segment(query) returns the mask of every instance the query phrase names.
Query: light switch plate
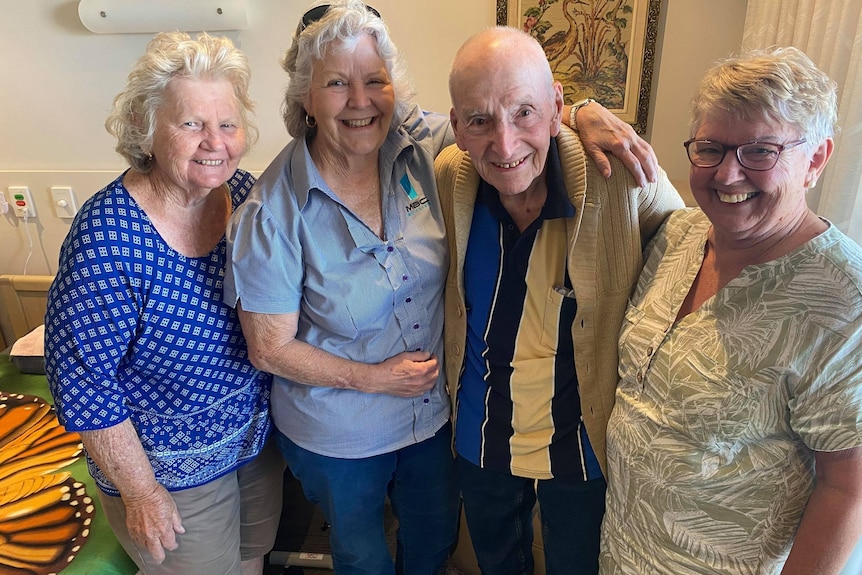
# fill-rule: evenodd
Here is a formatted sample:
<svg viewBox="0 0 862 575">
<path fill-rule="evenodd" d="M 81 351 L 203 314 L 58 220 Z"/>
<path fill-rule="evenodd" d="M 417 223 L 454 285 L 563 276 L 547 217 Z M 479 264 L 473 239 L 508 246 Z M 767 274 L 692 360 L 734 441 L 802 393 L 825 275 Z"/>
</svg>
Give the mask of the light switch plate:
<svg viewBox="0 0 862 575">
<path fill-rule="evenodd" d="M 58 218 L 69 219 L 74 218 L 78 209 L 76 199 L 71 187 L 63 186 L 51 186 L 50 191 L 52 204 L 54 208 L 55 213 Z"/>
</svg>

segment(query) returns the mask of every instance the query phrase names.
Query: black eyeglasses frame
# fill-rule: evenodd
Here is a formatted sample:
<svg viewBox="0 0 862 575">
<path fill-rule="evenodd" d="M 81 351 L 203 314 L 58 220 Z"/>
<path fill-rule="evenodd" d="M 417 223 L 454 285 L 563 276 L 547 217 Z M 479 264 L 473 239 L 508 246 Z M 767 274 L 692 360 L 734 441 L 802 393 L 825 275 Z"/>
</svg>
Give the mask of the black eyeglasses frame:
<svg viewBox="0 0 862 575">
<path fill-rule="evenodd" d="M 800 145 L 806 142 L 805 138 L 784 144 L 779 144 L 772 142 L 762 142 L 754 141 L 734 146 L 730 146 L 707 139 L 692 138 L 682 143 L 686 150 L 687 156 L 692 165 L 699 168 L 713 168 L 719 166 L 723 161 L 728 151 L 734 151 L 738 162 L 743 168 L 755 171 L 767 171 L 773 169 L 777 163 L 782 152 L 786 150 Z M 775 161 L 768 167 L 752 167 L 746 164 L 739 149 L 753 145 L 764 145 L 775 146 L 776 152 Z M 719 160 L 712 164 L 696 163 L 692 157 L 692 152 L 690 146 L 694 143 L 708 143 L 722 148 L 723 152 Z"/>
</svg>

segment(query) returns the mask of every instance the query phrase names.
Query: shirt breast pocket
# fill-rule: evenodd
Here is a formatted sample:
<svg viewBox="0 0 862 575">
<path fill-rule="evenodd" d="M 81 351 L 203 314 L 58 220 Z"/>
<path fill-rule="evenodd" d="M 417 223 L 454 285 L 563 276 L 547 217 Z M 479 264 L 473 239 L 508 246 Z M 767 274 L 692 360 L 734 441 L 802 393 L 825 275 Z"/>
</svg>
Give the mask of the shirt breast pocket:
<svg viewBox="0 0 862 575">
<path fill-rule="evenodd" d="M 577 309 L 574 291 L 568 288 L 552 286 L 548 288 L 544 304 L 541 338 L 542 345 L 556 352 L 558 348 L 562 330 L 566 330 L 567 337 L 571 338 L 571 328 Z"/>
</svg>

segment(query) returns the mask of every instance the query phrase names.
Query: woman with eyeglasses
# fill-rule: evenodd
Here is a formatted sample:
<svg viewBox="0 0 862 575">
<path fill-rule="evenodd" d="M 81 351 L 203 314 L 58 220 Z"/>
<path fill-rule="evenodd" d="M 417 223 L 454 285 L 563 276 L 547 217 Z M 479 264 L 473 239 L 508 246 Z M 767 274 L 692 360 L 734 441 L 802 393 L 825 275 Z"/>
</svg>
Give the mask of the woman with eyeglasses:
<svg viewBox="0 0 862 575">
<path fill-rule="evenodd" d="M 629 306 L 620 337 L 620 381 L 607 435 L 609 486 L 602 538 L 601 571 L 604 575 L 657 573 L 746 575 L 839 574 L 862 531 L 862 249 L 830 223 L 817 216 L 806 204 L 806 192 L 815 185 L 832 153 L 837 86 L 797 48 L 753 52 L 720 63 L 704 77 L 694 95 L 692 139 L 684 143 L 691 163 L 690 184 L 700 209 L 674 212 L 647 250 L 645 268 Z"/>
<path fill-rule="evenodd" d="M 284 122 L 293 139 L 263 173 L 245 206 L 236 211 L 227 230 L 231 262 L 225 285 L 225 299 L 236 304 L 254 365 L 274 375 L 272 412 L 280 448 L 308 499 L 318 504 L 331 526 L 330 537 L 335 573 L 434 575 L 445 562 L 456 539 L 458 504 L 451 447 L 450 406 L 442 369 L 443 289 L 448 265 L 447 246 L 433 168 L 435 155 L 454 141 L 447 116 L 426 113 L 413 104 L 404 66 L 377 11 L 355 0 L 314 7 L 303 16 L 282 64 L 290 76 L 283 109 Z M 384 506 L 388 496 L 399 525 L 394 564 L 385 539 Z M 605 138 L 605 130 L 592 128 L 595 118 L 581 117 L 583 131 Z M 588 114 L 608 113 L 597 105 Z M 640 140 L 621 140 L 636 147 Z"/>
</svg>

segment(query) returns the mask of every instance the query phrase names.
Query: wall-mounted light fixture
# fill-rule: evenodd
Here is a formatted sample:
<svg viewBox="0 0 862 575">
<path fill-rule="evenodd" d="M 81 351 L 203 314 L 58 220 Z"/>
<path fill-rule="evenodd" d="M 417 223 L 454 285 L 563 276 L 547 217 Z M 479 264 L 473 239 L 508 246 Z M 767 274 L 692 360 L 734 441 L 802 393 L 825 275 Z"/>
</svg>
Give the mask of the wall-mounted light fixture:
<svg viewBox="0 0 862 575">
<path fill-rule="evenodd" d="M 177 30 L 188 31 L 217 31 L 245 29 L 248 25 L 245 0 L 79 0 L 78 11 L 81 22 L 91 32 L 99 34 L 148 33 Z"/>
</svg>

